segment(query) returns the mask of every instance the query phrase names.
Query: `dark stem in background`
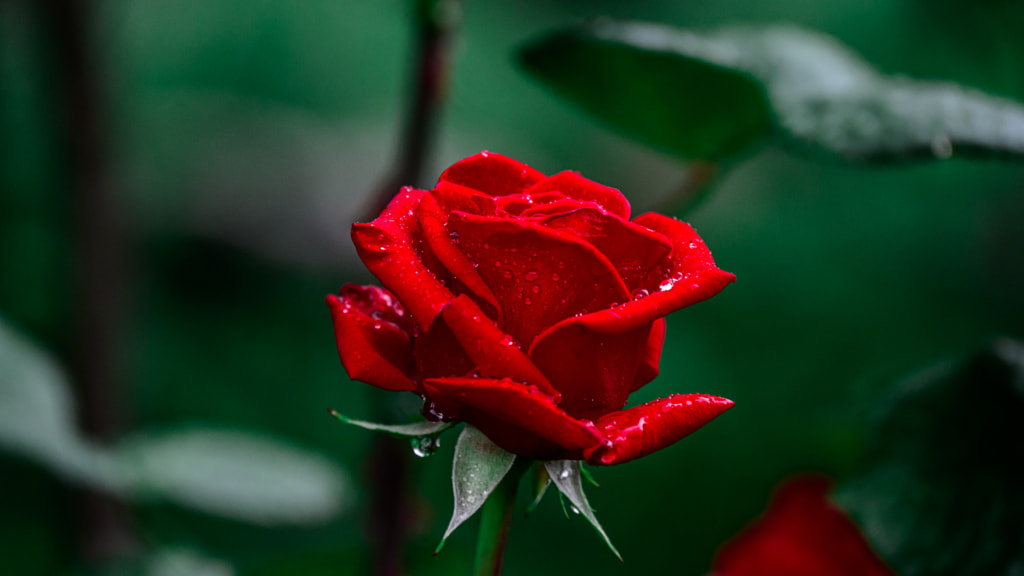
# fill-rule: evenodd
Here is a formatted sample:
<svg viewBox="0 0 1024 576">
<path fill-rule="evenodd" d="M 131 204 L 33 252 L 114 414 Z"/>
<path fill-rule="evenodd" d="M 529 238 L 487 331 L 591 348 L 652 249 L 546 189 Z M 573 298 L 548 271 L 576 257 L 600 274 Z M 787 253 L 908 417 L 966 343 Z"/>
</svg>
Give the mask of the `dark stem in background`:
<svg viewBox="0 0 1024 576">
<path fill-rule="evenodd" d="M 706 161 L 695 161 L 690 163 L 685 176 L 681 183 L 665 197 L 659 200 L 652 210 L 662 213 L 684 215 L 696 208 L 706 197 L 708 192 L 712 189 L 711 185 L 720 172 L 719 165 Z"/>
<path fill-rule="evenodd" d="M 415 51 L 412 72 L 411 98 L 394 171 L 370 198 L 362 211 L 361 222 L 375 219 L 403 186 L 422 185 L 424 168 L 435 139 L 438 120 L 445 96 L 449 77 L 451 40 L 460 18 L 461 2 L 457 0 L 417 0 L 415 4 L 415 23 L 417 39 L 413 45 Z M 371 483 L 369 487 L 371 503 L 369 523 L 372 551 L 373 573 L 377 576 L 398 576 L 403 574 L 403 552 L 412 521 L 409 489 L 410 449 L 407 441 L 382 435 L 374 439 L 369 467 Z M 373 415 L 380 421 L 387 421 L 394 409 L 385 398 L 374 396 Z"/>
<path fill-rule="evenodd" d="M 402 186 L 422 186 L 424 176 L 423 171 L 436 137 L 438 120 L 447 91 L 450 72 L 452 38 L 461 19 L 461 0 L 415 0 L 415 22 L 417 39 L 414 45 L 415 55 L 413 60 L 411 95 L 399 144 L 397 163 L 392 173 L 369 199 L 362 213 L 361 221 L 368 221 L 377 217 Z"/>
<path fill-rule="evenodd" d="M 122 322 L 124 273 L 121 258 L 125 245 L 108 163 L 103 98 L 92 36 L 93 3 L 83 0 L 47 0 L 42 5 L 58 77 L 55 102 L 58 124 L 63 130 L 64 162 L 67 167 L 73 266 L 73 279 L 68 295 L 72 310 L 71 340 L 67 350 L 68 362 L 81 407 L 80 425 L 86 435 L 99 441 L 110 441 L 117 430 L 120 405 L 114 386 L 120 374 L 118 363 Z M 100 493 L 84 490 L 77 497 L 79 509 L 77 531 L 80 553 L 92 559 L 109 558 L 133 549 L 134 541 L 123 510 L 116 501 Z"/>
</svg>

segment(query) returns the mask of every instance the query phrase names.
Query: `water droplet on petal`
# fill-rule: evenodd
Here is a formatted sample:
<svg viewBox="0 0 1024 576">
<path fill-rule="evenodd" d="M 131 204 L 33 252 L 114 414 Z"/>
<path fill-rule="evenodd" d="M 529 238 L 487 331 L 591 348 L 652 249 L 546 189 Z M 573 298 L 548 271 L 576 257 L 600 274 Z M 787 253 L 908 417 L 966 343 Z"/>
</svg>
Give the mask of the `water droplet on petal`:
<svg viewBox="0 0 1024 576">
<path fill-rule="evenodd" d="M 509 279 L 513 278 L 513 273 L 510 269 L 505 269 L 503 273 L 504 278 Z"/>
<path fill-rule="evenodd" d="M 524 304 L 529 305 L 533 304 L 532 303 L 532 300 L 528 297 L 524 299 Z"/>
<path fill-rule="evenodd" d="M 538 285 L 534 285 L 533 287 L 532 285 L 531 291 L 535 294 L 539 294 L 541 291 L 541 287 Z"/>
<path fill-rule="evenodd" d="M 560 278 L 559 274 L 557 272 L 553 272 L 551 275 L 551 277 L 552 281 L 557 282 Z"/>
<path fill-rule="evenodd" d="M 636 290 L 632 293 L 632 300 L 641 300 L 649 295 L 649 291 L 643 288 Z"/>
<path fill-rule="evenodd" d="M 531 270 L 526 272 L 525 277 L 526 280 L 531 282 L 536 281 L 539 275 L 539 273 L 535 270 Z"/>
</svg>

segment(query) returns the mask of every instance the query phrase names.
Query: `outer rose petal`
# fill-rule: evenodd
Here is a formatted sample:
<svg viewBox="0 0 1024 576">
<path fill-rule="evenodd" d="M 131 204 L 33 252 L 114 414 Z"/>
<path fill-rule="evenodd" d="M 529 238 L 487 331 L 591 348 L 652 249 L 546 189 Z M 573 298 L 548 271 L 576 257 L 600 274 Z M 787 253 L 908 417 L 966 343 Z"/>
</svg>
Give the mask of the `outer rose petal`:
<svg viewBox="0 0 1024 576">
<path fill-rule="evenodd" d="M 342 288 L 340 296 L 330 295 L 326 298 L 332 314 L 340 359 L 350 378 L 392 391 L 414 391 L 416 387 L 411 377 L 414 367 L 410 334 L 405 330 L 404 310 L 387 291 L 376 287 L 348 284 Z"/>
<path fill-rule="evenodd" d="M 531 194 L 552 191 L 557 191 L 570 198 L 593 202 L 601 206 L 606 210 L 628 221 L 630 217 L 631 208 L 628 201 L 619 190 L 597 183 L 583 177 L 578 173 L 570 171 L 564 171 L 539 182 L 525 192 Z"/>
<path fill-rule="evenodd" d="M 425 265 L 418 245 L 421 238 L 420 227 L 415 215 L 419 204 L 426 192 L 410 188 L 403 188 L 379 217 L 370 223 L 355 223 L 352 228 L 352 237 L 360 257 L 369 270 L 403 303 L 423 330 L 427 329 L 435 317 L 454 296 Z"/>
<path fill-rule="evenodd" d="M 527 221 L 479 217 L 454 211 L 449 219 L 448 228 L 458 235 L 458 247 L 469 257 L 480 264 L 478 271 L 495 294 L 503 311 L 503 330 L 527 348 L 542 330 L 561 320 L 586 311 L 599 310 L 629 299 L 629 292 L 611 263 L 596 249 L 568 233 L 549 229 Z"/>
<path fill-rule="evenodd" d="M 440 176 L 439 180 L 461 185 L 494 196 L 502 196 L 519 193 L 544 178 L 543 173 L 515 160 L 499 154 L 484 151 L 453 164 Z"/>
<path fill-rule="evenodd" d="M 473 363 L 481 376 L 493 378 L 507 378 L 535 386 L 546 394 L 553 397 L 556 404 L 561 397 L 545 376 L 515 344 L 513 340 L 496 327 L 493 321 L 484 315 L 480 308 L 467 296 L 458 296 L 442 313 L 442 317 L 454 336 Z"/>
<path fill-rule="evenodd" d="M 473 264 L 455 244 L 445 226 L 448 214 L 454 204 L 460 210 L 473 207 L 475 198 L 462 198 L 441 192 L 445 196 L 439 203 L 436 190 L 423 197 L 419 207 L 419 221 L 424 238 L 431 251 L 441 264 L 451 275 L 453 281 L 448 284 L 457 292 L 469 292 L 473 294 L 492 311 L 500 319 L 500 308 L 494 295 L 477 271 Z M 455 281 L 462 286 L 452 286 Z"/>
<path fill-rule="evenodd" d="M 644 355 L 639 367 L 632 387 L 631 392 L 638 390 L 642 387 L 656 378 L 660 372 L 659 368 L 662 351 L 666 334 L 667 321 L 663 318 L 655 322 L 650 333 L 644 349 Z"/>
<path fill-rule="evenodd" d="M 605 441 L 591 421 L 580 421 L 569 416 L 557 406 L 552 398 L 533 387 L 507 379 L 465 378 L 428 379 L 423 383 L 426 395 L 445 416 L 463 420 L 477 427 L 503 449 L 521 456 L 538 459 L 570 458 Z"/>
<path fill-rule="evenodd" d="M 695 231 L 687 224 L 672 218 L 653 213 L 640 216 L 633 222 L 660 233 L 669 238 L 673 246 L 672 252 L 666 260 L 648 276 L 645 287 L 651 292 L 648 296 L 630 301 L 620 306 L 563 321 L 563 323 L 578 322 L 598 332 L 615 333 L 629 331 L 676 311 L 714 296 L 735 280 L 735 275 L 716 268 L 710 252 Z M 560 327 L 556 325 L 547 331 L 553 331 Z"/>
<path fill-rule="evenodd" d="M 542 206 L 546 206 L 566 199 L 566 197 L 560 193 L 556 192 L 547 192 L 534 195 L 524 194 L 515 194 L 498 198 L 497 203 L 498 208 L 506 214 L 502 215 L 519 216 L 525 211 Z"/>
<path fill-rule="evenodd" d="M 647 455 L 667 447 L 694 432 L 734 406 L 733 401 L 715 396 L 699 394 L 674 395 L 626 410 L 609 414 L 599 419 L 595 424 L 609 440 L 611 445 L 603 445 L 584 452 L 586 460 L 593 465 L 620 464 Z"/>
<path fill-rule="evenodd" d="M 832 483 L 829 479 L 818 476 L 806 476 L 789 481 L 778 489 L 772 503 L 765 514 L 719 550 L 714 566 L 714 576 L 894 576 L 893 571 L 877 556 L 857 527 L 844 513 L 829 502 L 826 496 Z"/>
<path fill-rule="evenodd" d="M 622 334 L 604 334 L 595 332 L 581 325 L 569 323 L 556 333 L 545 333 L 544 338 L 538 338 L 530 351 L 530 357 L 562 394 L 563 399 L 559 406 L 573 417 L 595 419 L 611 411 L 620 411 L 633 387 L 651 327 L 644 326 Z"/>
</svg>

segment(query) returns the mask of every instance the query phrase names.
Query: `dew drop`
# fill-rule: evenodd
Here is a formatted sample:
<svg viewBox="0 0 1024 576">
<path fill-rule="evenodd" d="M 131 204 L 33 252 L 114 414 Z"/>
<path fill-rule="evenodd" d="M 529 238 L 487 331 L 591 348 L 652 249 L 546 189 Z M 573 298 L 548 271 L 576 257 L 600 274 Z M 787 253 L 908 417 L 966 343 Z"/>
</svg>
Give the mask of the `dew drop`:
<svg viewBox="0 0 1024 576">
<path fill-rule="evenodd" d="M 559 478 L 564 480 L 568 478 L 570 473 L 568 470 L 564 470 L 560 473 Z"/>
<path fill-rule="evenodd" d="M 580 514 L 580 510 L 574 505 L 570 505 L 570 507 L 571 511 L 575 514 Z"/>
<path fill-rule="evenodd" d="M 459 235 L 457 231 L 451 231 L 450 233 L 449 231 L 449 236 L 452 241 L 456 243 L 458 243 L 459 237 Z"/>
<path fill-rule="evenodd" d="M 528 297 L 524 299 L 524 304 L 527 305 L 531 305 L 532 303 L 532 302 L 531 298 Z"/>
<path fill-rule="evenodd" d="M 429 436 L 424 436 L 411 439 L 412 450 L 415 455 L 422 458 L 431 456 L 440 446 L 440 438 L 437 438 Z"/>
<path fill-rule="evenodd" d="M 557 282 L 560 278 L 559 274 L 557 272 L 553 272 L 551 275 L 551 280 L 555 282 Z"/>
<path fill-rule="evenodd" d="M 535 294 L 539 294 L 541 291 L 541 287 L 538 285 L 533 285 L 531 289 L 531 291 Z"/>
<path fill-rule="evenodd" d="M 513 278 L 513 273 L 510 269 L 505 269 L 503 273 L 504 278 L 509 279 Z"/>
<path fill-rule="evenodd" d="M 531 282 L 536 281 L 539 275 L 537 271 L 535 270 L 531 270 L 527 272 L 526 271 L 525 278 L 526 280 Z"/>
<path fill-rule="evenodd" d="M 564 269 L 566 265 L 564 261 L 559 261 L 558 264 L 559 269 Z"/>
<path fill-rule="evenodd" d="M 632 300 L 641 300 L 649 295 L 649 291 L 643 288 L 636 290 L 632 293 Z"/>
</svg>

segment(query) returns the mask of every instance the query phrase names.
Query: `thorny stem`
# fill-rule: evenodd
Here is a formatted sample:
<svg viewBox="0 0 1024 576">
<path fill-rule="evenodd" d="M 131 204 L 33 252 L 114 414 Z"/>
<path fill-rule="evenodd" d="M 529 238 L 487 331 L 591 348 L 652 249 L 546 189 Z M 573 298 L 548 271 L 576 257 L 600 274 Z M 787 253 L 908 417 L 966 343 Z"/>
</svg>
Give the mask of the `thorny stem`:
<svg viewBox="0 0 1024 576">
<path fill-rule="evenodd" d="M 362 214 L 362 221 L 372 220 L 382 211 L 402 186 L 413 186 L 421 184 L 428 153 L 435 139 L 438 120 L 446 95 L 450 72 L 452 38 L 461 19 L 461 0 L 416 0 L 416 57 L 412 74 L 415 80 L 404 126 L 396 166 L 390 177 L 382 184 L 370 198 Z"/>
<path fill-rule="evenodd" d="M 476 553 L 476 576 L 499 576 L 501 572 L 506 541 L 520 478 L 530 464 L 524 459 L 518 459 L 514 466 L 489 496 L 483 506 Z"/>
<path fill-rule="evenodd" d="M 103 97 L 91 30 L 94 3 L 83 0 L 49 0 L 40 7 L 49 27 L 60 86 L 57 115 L 64 130 L 66 159 L 70 181 L 68 186 L 74 251 L 73 327 L 69 363 L 81 403 L 81 427 L 86 434 L 100 441 L 110 440 L 119 425 L 119 404 L 114 385 L 119 375 L 118 361 L 123 314 L 123 291 L 125 275 L 121 256 L 125 246 L 107 154 Z M 119 504 L 108 496 L 85 490 L 80 494 L 79 545 L 82 552 L 92 558 L 108 558 L 134 548 L 134 538 Z"/>
<path fill-rule="evenodd" d="M 402 186 L 420 184 L 424 167 L 435 136 L 438 117 L 444 101 L 449 76 L 451 38 L 458 26 L 462 0 L 416 0 L 415 12 L 416 39 L 412 76 L 411 97 L 400 142 L 396 166 L 392 174 L 368 200 L 362 211 L 361 221 L 371 221 L 382 211 Z M 410 525 L 410 499 L 408 494 L 409 450 L 407 442 L 381 434 L 375 442 L 369 467 L 371 478 L 370 492 L 371 506 L 369 518 L 374 571 L 375 576 L 397 576 L 403 573 L 402 556 Z M 385 399 L 378 399 L 373 409 L 377 416 L 387 415 L 391 410 Z"/>
</svg>

